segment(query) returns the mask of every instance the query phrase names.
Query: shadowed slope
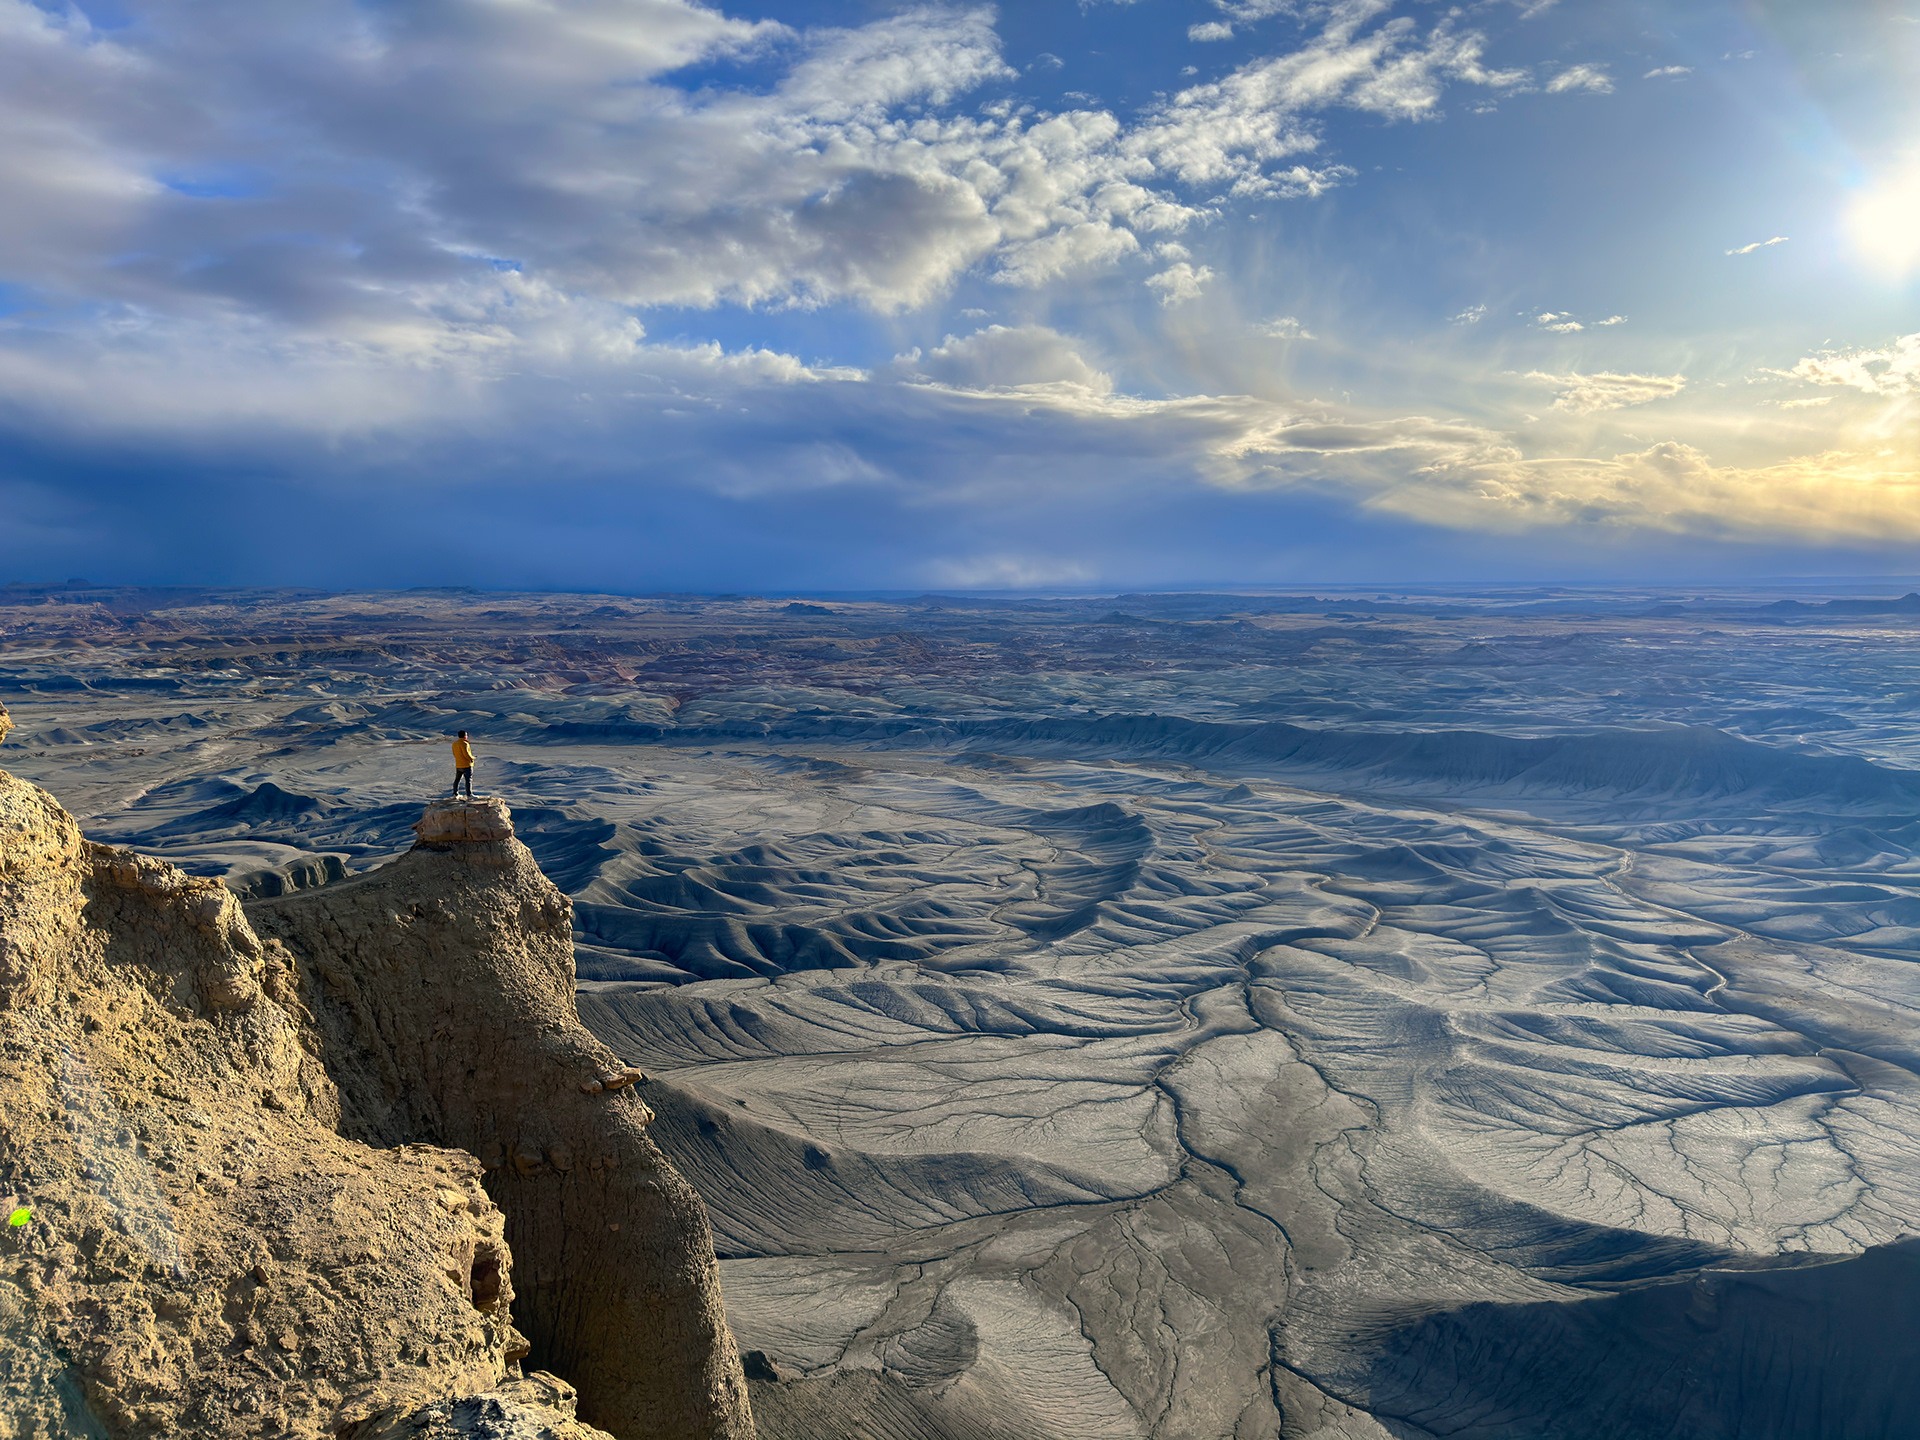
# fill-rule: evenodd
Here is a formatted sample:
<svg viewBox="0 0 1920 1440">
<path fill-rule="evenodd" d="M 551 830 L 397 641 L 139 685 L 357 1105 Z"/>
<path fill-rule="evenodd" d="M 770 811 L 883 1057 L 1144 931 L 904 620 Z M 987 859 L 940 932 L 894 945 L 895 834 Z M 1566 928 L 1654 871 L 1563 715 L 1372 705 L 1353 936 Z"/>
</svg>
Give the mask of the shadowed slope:
<svg viewBox="0 0 1920 1440">
<path fill-rule="evenodd" d="M 518 1317 L 540 1363 L 578 1386 L 583 1417 L 624 1437 L 748 1440 L 753 1434 L 739 1362 L 722 1311 L 708 1223 L 702 1204 L 646 1135 L 650 1115 L 614 1054 L 580 1027 L 574 1007 L 569 906 L 514 837 L 506 805 L 497 802 L 429 807 L 416 849 L 391 866 L 315 892 L 258 903 L 250 912 L 261 931 L 293 951 L 302 979 L 301 996 L 339 1086 L 342 1130 L 386 1143 L 429 1138 L 479 1154 L 520 1267 Z"/>
</svg>

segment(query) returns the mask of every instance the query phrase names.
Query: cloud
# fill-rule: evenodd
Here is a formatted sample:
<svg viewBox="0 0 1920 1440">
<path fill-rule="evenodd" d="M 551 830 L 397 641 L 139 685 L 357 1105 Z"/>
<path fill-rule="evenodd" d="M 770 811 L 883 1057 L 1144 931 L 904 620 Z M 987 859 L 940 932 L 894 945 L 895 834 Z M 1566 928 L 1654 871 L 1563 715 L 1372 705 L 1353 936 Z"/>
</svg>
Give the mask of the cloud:
<svg viewBox="0 0 1920 1440">
<path fill-rule="evenodd" d="M 1753 253 L 1763 248 L 1788 242 L 1788 237 L 1777 236 L 1764 241 L 1754 242 L 1739 248 L 1727 250 L 1725 254 L 1729 256 L 1742 255 Z"/>
<path fill-rule="evenodd" d="M 1404 121 L 1434 118 L 1447 82 L 1510 90 L 1526 82 L 1525 71 L 1488 69 L 1482 62 L 1486 41 L 1477 32 L 1456 30 L 1448 17 L 1423 35 L 1411 18 L 1386 18 L 1390 0 L 1338 0 L 1325 9 L 1326 27 L 1298 51 L 1246 64 L 1221 81 L 1188 88 L 1149 113 L 1123 143 L 1124 150 L 1190 186 L 1218 186 L 1235 196 L 1315 194 L 1352 172 L 1339 168 L 1312 170 L 1299 163 L 1278 175 L 1267 170 L 1272 163 L 1319 149 L 1321 138 L 1306 118 L 1313 111 L 1341 106 Z M 1281 11 L 1276 7 L 1229 7 L 1230 15 L 1250 19 Z"/>
<path fill-rule="evenodd" d="M 1642 79 L 1669 78 L 1680 78 L 1693 73 L 1693 67 L 1680 65 L 1670 65 L 1651 69 L 1643 75 Z"/>
<path fill-rule="evenodd" d="M 1255 332 L 1269 338 L 1285 340 L 1310 340 L 1318 338 L 1296 318 L 1291 316 L 1284 316 L 1253 326 Z"/>
<path fill-rule="evenodd" d="M 1775 402 L 1780 409 L 1794 409 L 1820 407 L 1832 403 L 1835 397 L 1829 395 L 1825 396 L 1780 401 Z"/>
<path fill-rule="evenodd" d="M 930 561 L 925 568 L 927 582 L 937 586 L 968 590 L 1027 589 L 1057 585 L 1075 585 L 1087 583 L 1095 578 L 1093 570 L 1083 562 L 1059 557 L 997 553 Z"/>
<path fill-rule="evenodd" d="M 1553 403 L 1554 408 L 1575 414 L 1587 414 L 1639 405 L 1673 396 L 1685 388 L 1686 380 L 1683 375 L 1661 376 L 1610 373 L 1557 375 L 1532 371 L 1526 377 L 1529 381 L 1561 388 Z"/>
<path fill-rule="evenodd" d="M 1556 333 L 1575 333 L 1586 329 L 1583 324 L 1567 315 L 1550 312 L 1542 312 L 1533 320 L 1534 326 Z"/>
<path fill-rule="evenodd" d="M 1147 286 L 1158 293 L 1162 306 L 1171 306 L 1187 302 L 1199 297 L 1207 283 L 1214 277 L 1214 272 L 1207 266 L 1196 267 L 1185 261 L 1174 264 L 1168 269 L 1152 276 L 1146 282 Z"/>
<path fill-rule="evenodd" d="M 1470 325 L 1479 323 L 1487 313 L 1488 307 L 1484 304 L 1475 304 L 1448 318 L 1450 324 L 1457 325 Z"/>
<path fill-rule="evenodd" d="M 1379 0 L 1337 0 L 1305 45 L 1178 94 L 1129 125 L 1094 107 L 1056 116 L 971 98 L 1013 80 L 988 8 L 916 6 L 864 25 L 806 30 L 729 18 L 690 0 L 543 0 L 480 6 L 373 6 L 314 0 L 293 25 L 241 0 L 214 0 L 190 13 L 164 0 L 127 0 L 137 24 L 96 32 L 80 13 L 0 0 L 0 182 L 9 198 L 0 220 L 11 278 L 68 323 L 144 324 L 154 317 L 217 319 L 432 357 L 518 342 L 529 312 L 502 275 L 521 275 L 552 295 L 634 308 L 859 304 L 884 313 L 926 307 L 970 273 L 1030 289 L 1128 264 L 1151 238 L 1182 231 L 1210 214 L 1191 192 L 1310 199 L 1357 177 L 1350 167 L 1320 160 L 1315 115 L 1339 107 L 1400 119 L 1433 119 L 1447 85 L 1515 89 L 1526 75 L 1483 65 L 1484 39 L 1446 19 L 1424 31 Z M 748 55 L 771 77 L 761 89 L 684 84 L 679 71 Z M 546 306 L 537 323 L 550 329 L 572 311 Z M 1278 13 L 1284 6 L 1230 8 L 1236 18 Z"/>
<path fill-rule="evenodd" d="M 1590 64 L 1577 64 L 1563 70 L 1548 81 L 1545 87 L 1548 93 L 1562 93 L 1574 91 L 1584 91 L 1601 94 L 1613 93 L 1614 83 L 1604 68 Z"/>
<path fill-rule="evenodd" d="M 1627 317 L 1623 315 L 1613 315 L 1603 320 L 1596 322 L 1599 326 L 1606 327 L 1626 323 Z"/>
<path fill-rule="evenodd" d="M 1255 22 L 1277 15 L 1298 15 L 1302 8 L 1298 0 L 1214 0 L 1215 6 L 1239 21 Z"/>
<path fill-rule="evenodd" d="M 1190 26 L 1187 32 L 1188 40 L 1195 42 L 1208 42 L 1230 40 L 1234 34 L 1232 24 L 1224 22 L 1205 22 Z"/>
<path fill-rule="evenodd" d="M 1548 528 L 1573 527 L 1622 532 L 1664 532 L 1735 542 L 1876 543 L 1920 540 L 1920 471 L 1911 457 L 1894 452 L 1832 451 L 1762 467 L 1715 466 L 1706 454 L 1681 442 L 1667 442 L 1607 459 L 1444 458 L 1371 498 L 1373 507 L 1448 527 L 1517 533 Z"/>
<path fill-rule="evenodd" d="M 920 379 L 959 389 L 982 391 L 1040 385 L 1068 384 L 1102 395 L 1113 391 L 1112 378 L 1085 360 L 1078 349 L 1082 343 L 1044 326 L 1011 327 L 995 325 L 964 338 L 948 336 L 941 346 L 922 356 L 918 351 L 895 360 L 890 373 L 901 378 Z"/>
<path fill-rule="evenodd" d="M 1800 360 L 1787 375 L 1817 385 L 1850 387 L 1869 394 L 1890 396 L 1920 393 L 1920 332 L 1900 337 L 1882 348 L 1827 352 Z"/>
<path fill-rule="evenodd" d="M 538 343 L 476 344 L 456 363 L 317 342 L 291 351 L 277 334 L 240 342 L 216 322 L 104 344 L 95 336 L 41 334 L 0 349 L 0 436 L 32 435 L 32 454 L 72 457 L 53 482 L 14 472 L 0 481 L 18 528 L 0 532 L 0 554 L 79 573 L 88 554 L 129 571 L 302 583 L 386 583 L 430 569 L 457 582 L 631 585 L 800 584 L 824 574 L 862 585 L 1072 583 L 1120 544 L 1149 559 L 1167 532 L 1184 526 L 1180 565 L 1220 563 L 1219 529 L 1246 528 L 1254 514 L 1337 515 L 1359 535 L 1382 515 L 1477 536 L 1651 532 L 1800 545 L 1834 537 L 1871 545 L 1920 536 L 1912 457 L 1848 449 L 1764 469 L 1727 468 L 1684 446 L 1641 448 L 1609 458 L 1531 453 L 1502 430 L 1460 419 L 1227 393 L 1150 398 L 1118 390 L 1086 341 L 1044 326 L 991 326 L 865 372 L 765 350 L 654 342 L 621 308 L 548 295 L 522 276 L 522 301 L 554 312 Z M 297 556 L 258 545 L 296 513 L 315 534 Z M 437 519 L 456 502 L 475 517 L 441 563 Z M 1547 376 L 1563 390 L 1636 377 Z"/>
</svg>

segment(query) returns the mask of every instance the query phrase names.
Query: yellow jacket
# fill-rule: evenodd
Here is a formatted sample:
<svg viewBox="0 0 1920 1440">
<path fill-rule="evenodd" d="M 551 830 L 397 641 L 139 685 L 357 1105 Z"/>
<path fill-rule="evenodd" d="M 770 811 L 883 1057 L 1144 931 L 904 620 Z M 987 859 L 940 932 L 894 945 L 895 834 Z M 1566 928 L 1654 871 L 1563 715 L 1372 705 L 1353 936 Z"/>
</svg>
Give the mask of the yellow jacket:
<svg viewBox="0 0 1920 1440">
<path fill-rule="evenodd" d="M 474 756 L 468 740 L 457 738 L 452 743 L 452 751 L 456 764 L 456 768 L 471 768 L 474 764 Z"/>
</svg>

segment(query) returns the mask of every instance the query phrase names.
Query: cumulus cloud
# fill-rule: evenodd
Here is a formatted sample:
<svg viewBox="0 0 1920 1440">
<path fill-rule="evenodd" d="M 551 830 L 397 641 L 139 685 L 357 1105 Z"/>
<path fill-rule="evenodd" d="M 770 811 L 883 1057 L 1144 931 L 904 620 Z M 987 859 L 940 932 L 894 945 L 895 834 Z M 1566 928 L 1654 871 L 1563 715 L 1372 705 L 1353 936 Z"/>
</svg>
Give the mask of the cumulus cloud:
<svg viewBox="0 0 1920 1440">
<path fill-rule="evenodd" d="M 596 517 L 618 498 L 640 525 L 654 495 L 700 493 L 759 514 L 802 498 L 838 526 L 892 514 L 894 531 L 919 537 L 898 560 L 926 580 L 969 585 L 1067 583 L 1075 577 L 1019 539 L 1035 513 L 1085 516 L 1184 484 L 1232 490 L 1286 491 L 1481 535 L 1595 527 L 1753 540 L 1920 540 L 1920 482 L 1911 455 L 1840 450 L 1765 468 L 1727 467 L 1680 443 L 1601 458 L 1528 454 L 1509 434 L 1472 421 L 1240 395 L 1145 397 L 1121 392 L 1079 339 L 1042 326 L 990 326 L 869 372 L 811 365 L 775 351 L 655 343 L 614 306 L 555 326 L 533 365 L 524 349 L 479 350 L 468 368 L 421 364 L 389 352 L 309 349 L 296 363 L 261 364 L 262 350 L 200 348 L 192 374 L 178 374 L 179 335 L 81 352 L 74 337 L 46 337 L 38 352 L 0 350 L 0 432 L 31 426 L 38 449 L 137 449 L 141 475 L 200 466 L 209 434 L 223 434 L 224 465 L 249 476 L 286 475 L 337 509 L 345 486 L 431 496 L 454 486 L 541 479 L 542 495 L 577 492 Z M 45 494 L 20 499 L 38 533 L 83 526 L 106 502 L 94 497 L 58 503 Z M 1663 377 L 1547 376 L 1564 389 L 1603 387 L 1615 402 L 1661 389 Z M 958 567 L 935 576 L 924 569 L 929 533 Z M 608 472 L 608 456 L 622 456 L 633 483 Z"/>
<path fill-rule="evenodd" d="M 1573 333 L 1583 331 L 1586 327 L 1566 313 L 1543 312 L 1534 318 L 1533 323 L 1536 327 L 1555 333 Z"/>
<path fill-rule="evenodd" d="M 1574 414 L 1588 414 L 1644 404 L 1678 394 L 1685 388 L 1686 380 L 1683 375 L 1663 376 L 1606 373 L 1557 375 L 1532 371 L 1526 378 L 1533 382 L 1557 387 L 1560 391 L 1553 403 L 1554 408 Z"/>
<path fill-rule="evenodd" d="M 1589 523 L 1709 526 L 1703 495 L 1747 503 L 1774 481 L 1795 495 L 1817 475 L 1897 530 L 1909 485 L 1893 460 L 1845 452 L 1769 472 L 1719 469 L 1695 452 L 1543 460 L 1482 425 L 1229 395 L 1150 399 L 1122 393 L 1096 347 L 1043 325 L 990 325 L 864 372 L 766 349 L 663 342 L 648 334 L 652 306 L 861 304 L 883 312 L 928 305 L 965 277 L 1031 288 L 1122 267 L 1167 306 L 1192 301 L 1217 278 L 1176 240 L 1213 216 L 1212 195 L 1310 197 L 1359 177 L 1324 155 L 1318 119 L 1337 107 L 1397 121 L 1431 120 L 1455 88 L 1498 94 L 1526 86 L 1525 72 L 1488 68 L 1480 36 L 1437 10 L 1396 17 L 1384 0 L 1293 6 L 1310 30 L 1298 48 L 1173 95 L 1131 122 L 1094 108 L 1048 116 L 996 97 L 1011 75 L 987 9 L 910 7 L 867 24 L 804 31 L 735 19 L 685 0 L 555 0 L 392 6 L 313 0 L 289 12 L 230 0 L 125 0 L 137 24 L 96 31 L 78 10 L 0 0 L 0 247 L 35 305 L 32 321 L 0 318 L 0 427 L 40 448 L 175 457 L 182 474 L 207 453 L 251 474 L 386 475 L 397 490 L 461 473 L 576 476 L 643 495 L 653 483 L 732 496 L 886 494 L 920 507 L 1066 487 L 1167 486 L 1171 475 L 1216 485 L 1302 487 L 1443 524 L 1497 528 Z M 1919 336 L 1800 362 L 1797 379 L 1891 396 L 1915 389 Z M 979 583 L 1067 583 L 1055 561 L 1004 539 L 952 548 Z M 1546 375 L 1572 414 L 1646 403 L 1680 377 Z M 763 85 L 727 87 L 726 58 L 751 56 Z M 1295 316 L 1253 327 L 1278 340 L 1312 338 Z M 1237 26 L 1288 8 L 1249 2 L 1220 11 Z M 1752 511 L 1797 526 L 1796 500 Z M 1542 311 L 1536 323 L 1570 334 L 1582 321 Z M 1662 501 L 1651 477 L 1663 473 L 1688 501 Z"/>
<path fill-rule="evenodd" d="M 1188 262 L 1182 261 L 1146 280 L 1147 286 L 1158 293 L 1162 306 L 1171 306 L 1187 302 L 1199 297 L 1215 272 L 1205 265 L 1197 267 Z"/>
<path fill-rule="evenodd" d="M 1545 88 L 1549 94 L 1582 91 L 1603 94 L 1613 93 L 1614 85 L 1612 79 L 1603 67 L 1590 64 L 1577 64 L 1563 70 L 1548 81 Z"/>
<path fill-rule="evenodd" d="M 1693 73 L 1693 67 L 1680 65 L 1669 65 L 1652 69 L 1645 73 L 1642 78 L 1647 79 L 1666 78 L 1677 79 Z"/>
<path fill-rule="evenodd" d="M 923 355 L 917 351 L 897 359 L 888 373 L 896 377 L 923 380 L 961 389 L 988 390 L 1039 385 L 1068 384 L 1102 395 L 1112 392 L 1112 378 L 1089 363 L 1079 351 L 1082 343 L 1045 326 L 992 326 L 965 337 L 948 336 L 942 345 Z"/>
<path fill-rule="evenodd" d="M 1920 393 L 1920 332 L 1900 337 L 1883 347 L 1845 351 L 1832 351 L 1800 360 L 1787 375 L 1817 385 L 1851 387 L 1869 394 L 1890 396 Z"/>
<path fill-rule="evenodd" d="M 959 102 L 1011 77 L 989 9 L 917 7 L 863 25 L 805 31 L 727 17 L 690 0 L 540 0 L 511 5 L 367 7 L 348 0 L 312 0 L 297 20 L 234 0 L 185 9 L 170 0 L 128 0 L 137 24 L 96 32 L 80 12 L 0 0 L 0 179 L 8 196 L 0 227 L 15 279 L 71 303 L 262 321 L 369 345 L 466 346 L 479 326 L 515 332 L 520 314 L 501 300 L 499 274 L 523 273 L 562 293 L 630 307 L 858 303 L 883 311 L 926 306 L 968 271 L 1030 288 L 1127 262 L 1147 237 L 1182 231 L 1205 214 L 1192 190 L 1307 199 L 1355 177 L 1348 167 L 1315 161 L 1314 112 L 1342 106 L 1400 119 L 1430 118 L 1447 84 L 1510 89 L 1525 76 L 1484 67 L 1481 36 L 1445 20 L 1425 32 L 1378 0 L 1339 0 L 1304 47 L 1178 94 L 1130 127 L 1095 107 L 1057 116 Z M 679 86 L 676 71 L 747 53 L 763 58 L 775 77 L 764 90 Z"/>
<path fill-rule="evenodd" d="M 1741 247 L 1727 250 L 1724 254 L 1731 256 L 1751 254 L 1763 248 L 1788 242 L 1788 237 L 1777 236 L 1764 241 L 1753 242 Z"/>
<path fill-rule="evenodd" d="M 1387 18 L 1391 0 L 1338 0 L 1327 8 L 1325 29 L 1296 52 L 1247 64 L 1222 80 L 1181 91 L 1152 113 L 1125 140 L 1126 151 L 1190 186 L 1221 186 L 1232 195 L 1314 194 L 1339 175 L 1298 165 L 1278 175 L 1267 169 L 1273 162 L 1318 150 L 1321 137 L 1306 117 L 1313 111 L 1335 107 L 1350 108 L 1404 121 L 1433 118 L 1446 83 L 1457 82 L 1499 90 L 1516 88 L 1526 81 L 1525 71 L 1488 69 L 1482 62 L 1485 38 L 1444 18 L 1424 35 L 1409 17 Z M 1250 19 L 1279 10 L 1230 7 L 1229 14 Z"/>
<path fill-rule="evenodd" d="M 1475 304 L 1448 318 L 1450 323 L 1456 325 L 1471 325 L 1479 323 L 1487 313 L 1488 307 L 1484 304 Z"/>
<path fill-rule="evenodd" d="M 1223 41 L 1233 38 L 1234 33 L 1232 25 L 1226 22 L 1205 22 L 1192 25 L 1188 29 L 1187 34 L 1190 41 L 1203 42 Z"/>
</svg>

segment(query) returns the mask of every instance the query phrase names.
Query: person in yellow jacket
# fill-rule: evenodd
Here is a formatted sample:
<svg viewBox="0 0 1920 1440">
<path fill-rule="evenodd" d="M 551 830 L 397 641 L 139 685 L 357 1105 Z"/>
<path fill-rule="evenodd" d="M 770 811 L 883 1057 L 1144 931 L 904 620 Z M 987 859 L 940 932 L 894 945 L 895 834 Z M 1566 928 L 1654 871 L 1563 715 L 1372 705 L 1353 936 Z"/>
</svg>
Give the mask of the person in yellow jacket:
<svg viewBox="0 0 1920 1440">
<path fill-rule="evenodd" d="M 458 798 L 463 781 L 468 799 L 473 799 L 472 774 L 474 763 L 474 755 L 468 739 L 468 734 L 463 728 L 452 743 L 452 752 L 456 767 L 454 787 L 454 798 Z"/>
</svg>

